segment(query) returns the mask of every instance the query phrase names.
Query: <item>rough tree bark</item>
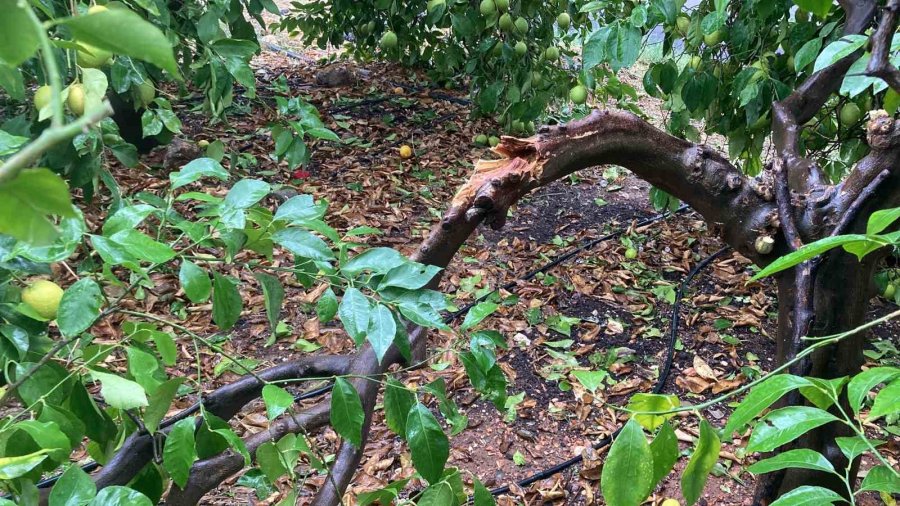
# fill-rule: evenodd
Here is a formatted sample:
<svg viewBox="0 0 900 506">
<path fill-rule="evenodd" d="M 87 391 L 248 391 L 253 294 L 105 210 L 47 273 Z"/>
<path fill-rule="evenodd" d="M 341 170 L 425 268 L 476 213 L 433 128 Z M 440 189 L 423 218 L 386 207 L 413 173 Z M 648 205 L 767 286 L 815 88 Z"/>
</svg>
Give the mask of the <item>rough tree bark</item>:
<svg viewBox="0 0 900 506">
<path fill-rule="evenodd" d="M 830 185 L 820 169 L 800 152 L 801 127 L 826 105 L 857 55 L 851 55 L 809 77 L 793 94 L 773 107 L 774 164 L 759 178 L 750 179 L 715 150 L 671 136 L 631 113 L 601 110 L 571 124 L 541 128 L 536 136 L 526 139 L 504 137 L 494 151 L 501 159 L 478 162 L 470 179 L 457 193 L 444 216 L 411 259 L 444 268 L 481 222 L 502 228 L 509 208 L 527 193 L 584 168 L 607 164 L 622 165 L 650 183 L 691 205 L 723 240 L 741 254 L 762 266 L 806 243 L 831 235 L 864 232 L 868 216 L 877 209 L 900 206 L 900 122 L 878 113 L 868 123 L 867 138 L 871 151 L 841 184 Z M 861 262 L 839 249 L 777 277 L 779 305 L 777 332 L 779 364 L 791 358 L 803 347 L 803 335 L 828 335 L 854 328 L 863 323 L 869 299 L 873 293 L 872 275 L 881 258 L 875 253 Z M 367 344 L 355 356 L 314 358 L 279 366 L 258 374 L 264 379 L 292 379 L 333 374 L 350 374 L 358 378 L 381 376 L 402 358 L 396 349 L 391 349 L 380 364 Z M 185 489 L 171 488 L 166 501 L 171 505 L 194 505 L 203 495 L 243 467 L 243 457 L 229 450 L 219 455 L 195 463 Z M 861 365 L 864 336 L 860 334 L 819 352 L 791 372 L 829 378 L 855 374 Z M 152 437 L 138 433 L 127 439 L 117 456 L 94 477 L 100 487 L 126 483 L 153 457 Z M 298 413 L 279 417 L 268 430 L 249 436 L 245 441 L 252 455 L 262 443 L 290 433 L 313 431 L 329 423 L 329 398 Z M 316 506 L 337 505 L 352 478 L 364 451 L 345 442 L 340 446 L 329 477 L 313 501 Z M 207 410 L 227 420 L 260 394 L 262 385 L 256 377 L 248 377 L 203 397 Z M 822 475 L 800 470 L 767 474 L 756 491 L 756 504 L 763 504 L 801 484 L 813 481 L 846 493 Z M 873 38 L 873 65 L 867 70 L 894 85 L 896 69 L 884 58 L 893 33 L 900 0 L 890 0 L 881 25 Z M 815 430 L 797 444 L 818 450 L 840 469 L 859 464 L 846 462 L 833 440 L 844 432 L 836 425 Z M 876 8 L 874 0 L 842 0 L 846 14 L 845 33 L 860 33 L 872 25 Z M 364 449 L 379 388 L 378 381 L 355 379 L 366 414 L 363 436 Z M 424 350 L 429 333 L 421 328 L 411 328 L 409 341 L 414 350 Z M 771 240 L 772 249 L 758 246 Z M 430 285 L 438 286 L 440 275 Z M 801 402 L 798 396 L 788 402 Z"/>
</svg>

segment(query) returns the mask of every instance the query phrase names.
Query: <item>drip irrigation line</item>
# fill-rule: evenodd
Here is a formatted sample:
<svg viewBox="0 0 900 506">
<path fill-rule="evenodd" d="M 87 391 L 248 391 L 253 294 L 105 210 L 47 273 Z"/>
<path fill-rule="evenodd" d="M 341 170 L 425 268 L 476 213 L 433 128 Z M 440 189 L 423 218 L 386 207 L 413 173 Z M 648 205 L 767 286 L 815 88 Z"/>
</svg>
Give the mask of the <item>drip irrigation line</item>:
<svg viewBox="0 0 900 506">
<path fill-rule="evenodd" d="M 500 288 L 509 291 L 515 287 L 521 281 L 527 281 L 594 247 L 598 244 L 617 237 L 625 233 L 629 227 L 622 227 L 615 231 L 590 241 L 561 255 L 539 268 L 531 271 L 513 281 L 507 283 Z M 521 487 L 557 473 L 581 461 L 581 457 L 576 457 L 532 476 L 520 482 Z M 498 290 L 493 290 L 469 303 L 444 318 L 444 323 L 450 323 L 465 314 L 479 303 L 485 300 Z M 201 410 L 199 401 L 175 415 L 159 423 L 159 428 L 165 428 Z M 635 226 L 639 227 L 651 224 L 686 210 L 690 207 L 684 204 L 674 211 L 661 213 L 637 222 Z M 321 396 L 329 392 L 332 387 L 330 382 L 325 386 L 299 394 L 293 398 L 296 402 Z M 36 488 L 46 488 L 55 484 L 63 475 L 59 474 L 36 483 Z M 100 464 L 95 461 L 91 461 L 81 466 L 84 472 L 89 473 L 99 468 Z M 673 344 L 669 348 L 668 363 L 664 369 L 667 376 L 674 352 Z M 495 496 L 509 491 L 509 485 L 491 491 Z M 678 298 L 676 302 L 676 319 L 677 317 L 677 306 L 684 288 L 684 284 L 678 289 Z M 608 440 L 618 434 L 618 431 L 600 441 Z M 677 320 L 673 320 L 673 329 L 677 327 Z M 609 441 L 602 444 L 598 443 L 598 448 L 606 445 Z M 704 262 L 708 263 L 713 257 L 709 257 Z M 728 248 L 723 248 L 717 255 Z M 674 336 L 671 340 L 674 344 Z"/>
<path fill-rule="evenodd" d="M 684 277 L 677 291 L 676 299 L 672 309 L 671 324 L 666 357 L 652 393 L 657 394 L 663 392 L 674 359 L 676 342 L 678 337 L 679 313 L 682 299 L 693 278 L 714 260 L 730 249 L 731 247 L 725 246 L 702 260 Z M 545 469 L 515 483 L 520 487 L 524 487 L 554 475 L 582 462 L 583 456 L 579 455 L 570 459 Z M 621 431 L 623 427 L 621 426 L 612 433 L 592 445 L 593 450 L 598 450 L 610 444 Z M 506 485 L 490 490 L 491 494 L 495 496 L 506 493 L 510 491 L 510 485 Z"/>
</svg>

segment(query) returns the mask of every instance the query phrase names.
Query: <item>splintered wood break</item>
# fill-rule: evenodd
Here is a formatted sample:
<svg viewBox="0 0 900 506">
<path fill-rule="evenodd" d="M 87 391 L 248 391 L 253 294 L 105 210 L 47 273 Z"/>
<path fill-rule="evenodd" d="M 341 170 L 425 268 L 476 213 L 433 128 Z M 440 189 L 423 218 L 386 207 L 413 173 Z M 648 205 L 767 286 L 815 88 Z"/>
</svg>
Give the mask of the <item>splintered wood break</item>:
<svg viewBox="0 0 900 506">
<path fill-rule="evenodd" d="M 530 160 L 517 157 L 497 160 L 480 160 L 476 162 L 474 171 L 470 178 L 458 191 L 451 202 L 451 208 L 466 208 L 472 205 L 480 189 L 487 184 L 500 184 L 507 182 L 529 183 L 530 181 L 539 179 L 539 172 L 542 165 L 536 160 Z"/>
</svg>

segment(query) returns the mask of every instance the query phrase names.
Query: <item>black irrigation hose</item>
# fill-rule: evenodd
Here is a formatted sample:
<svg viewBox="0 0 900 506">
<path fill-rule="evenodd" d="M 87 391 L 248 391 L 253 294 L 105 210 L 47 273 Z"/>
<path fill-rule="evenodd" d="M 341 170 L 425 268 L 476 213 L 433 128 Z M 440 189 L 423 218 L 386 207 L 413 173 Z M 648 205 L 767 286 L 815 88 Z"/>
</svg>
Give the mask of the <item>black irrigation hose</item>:
<svg viewBox="0 0 900 506">
<path fill-rule="evenodd" d="M 624 234 L 628 227 L 624 227 L 588 242 L 559 256 L 543 266 L 527 273 L 523 276 L 502 286 L 502 290 L 509 290 L 515 287 L 519 281 L 528 281 L 579 254 L 592 248 L 600 243 Z M 581 461 L 581 457 L 577 457 L 534 475 L 519 483 L 521 487 L 556 473 Z M 450 314 L 444 318 L 444 323 L 450 323 L 466 313 L 477 304 L 485 300 L 498 290 L 494 290 L 476 299 L 455 312 Z M 200 410 L 200 403 L 197 402 L 171 418 L 162 421 L 158 427 L 164 428 Z M 639 227 L 654 223 L 674 214 L 678 214 L 689 208 L 683 205 L 671 213 L 661 213 L 635 223 Z M 295 396 L 294 400 L 299 401 L 317 397 L 331 391 L 331 384 Z M 36 488 L 46 488 L 55 484 L 62 475 L 58 474 L 36 483 Z M 82 470 L 88 473 L 93 471 L 101 466 L 95 460 L 82 465 Z M 674 338 L 673 336 L 665 371 L 667 376 L 674 352 Z M 495 495 L 507 492 L 510 487 L 506 486 L 491 492 Z M 683 291 L 684 285 L 679 288 L 678 294 L 679 300 Z M 677 320 L 673 320 L 673 329 L 677 327 Z M 597 447 L 606 446 L 609 441 Z M 713 257 L 709 257 L 704 262 L 710 261 Z M 680 301 L 676 299 L 676 309 Z"/>
<path fill-rule="evenodd" d="M 673 304 L 669 340 L 667 344 L 667 354 L 664 363 L 652 392 L 657 395 L 663 391 L 673 362 L 675 351 L 675 345 L 678 336 L 679 316 L 680 305 L 685 291 L 694 277 L 714 260 L 731 248 L 725 246 L 707 257 L 697 264 L 683 279 L 677 291 L 675 303 Z M 524 487 L 558 473 L 583 461 L 582 454 L 534 474 L 515 483 L 520 487 Z M 595 443 L 592 448 L 597 450 L 610 444 L 623 428 L 619 427 L 616 431 Z M 491 490 L 491 494 L 495 496 L 509 492 L 511 485 L 505 485 Z"/>
</svg>

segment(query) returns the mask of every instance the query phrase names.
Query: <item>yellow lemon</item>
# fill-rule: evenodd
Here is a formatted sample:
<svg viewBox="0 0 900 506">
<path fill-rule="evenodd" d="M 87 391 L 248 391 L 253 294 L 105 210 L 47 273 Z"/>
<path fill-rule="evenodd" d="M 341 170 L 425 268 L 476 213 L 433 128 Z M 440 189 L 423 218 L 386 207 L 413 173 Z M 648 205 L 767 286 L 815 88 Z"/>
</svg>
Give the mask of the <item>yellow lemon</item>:
<svg viewBox="0 0 900 506">
<path fill-rule="evenodd" d="M 77 61 L 78 65 L 84 68 L 99 68 L 106 64 L 110 60 L 112 53 L 108 51 L 92 46 L 83 42 L 79 42 L 79 45 L 83 47 L 85 51 L 79 49 L 77 52 Z"/>
<path fill-rule="evenodd" d="M 676 499 L 668 498 L 661 503 L 661 506 L 680 506 L 680 504 Z"/>
<path fill-rule="evenodd" d="M 36 313 L 45 318 L 51 320 L 56 318 L 61 299 L 64 292 L 62 288 L 52 281 L 40 279 L 35 281 L 22 291 L 21 297 L 23 302 L 35 310 Z"/>
<path fill-rule="evenodd" d="M 84 114 L 85 102 L 85 95 L 83 85 L 79 84 L 71 84 L 69 88 L 67 104 L 71 112 L 77 116 L 81 116 Z"/>
<path fill-rule="evenodd" d="M 407 145 L 402 145 L 399 150 L 401 158 L 406 159 L 410 159 L 413 155 L 413 151 L 411 147 Z"/>
</svg>

